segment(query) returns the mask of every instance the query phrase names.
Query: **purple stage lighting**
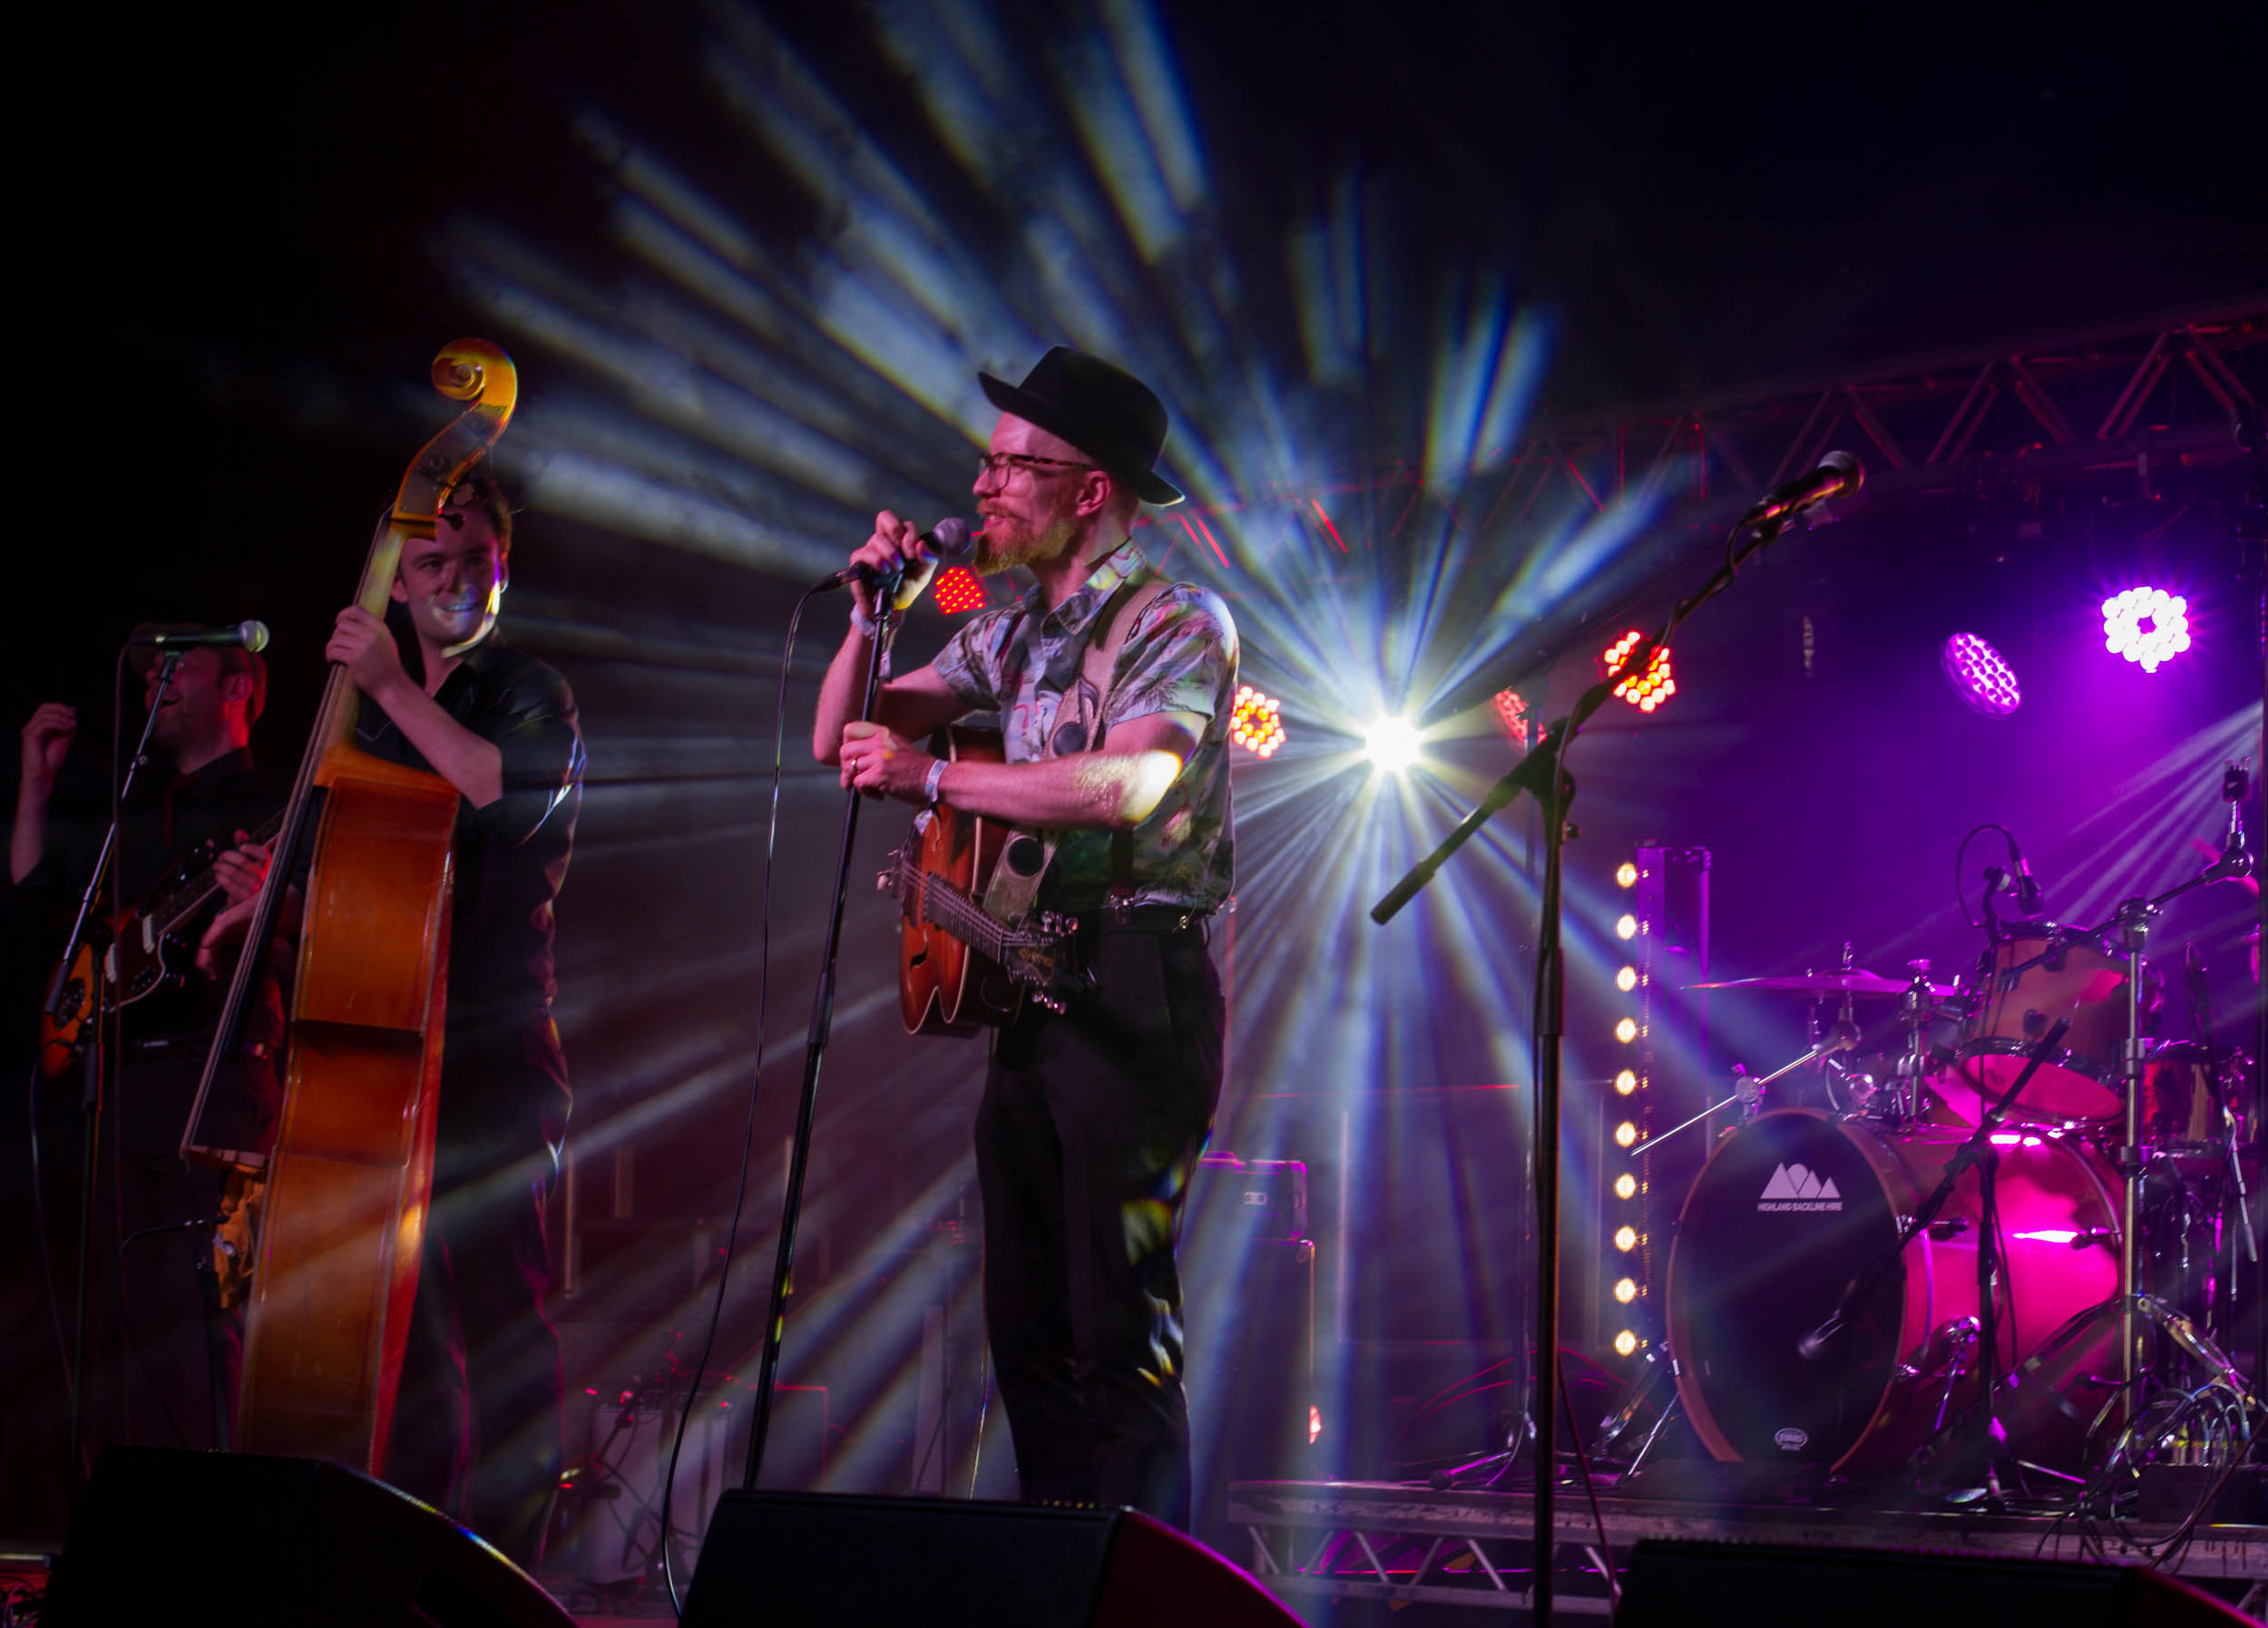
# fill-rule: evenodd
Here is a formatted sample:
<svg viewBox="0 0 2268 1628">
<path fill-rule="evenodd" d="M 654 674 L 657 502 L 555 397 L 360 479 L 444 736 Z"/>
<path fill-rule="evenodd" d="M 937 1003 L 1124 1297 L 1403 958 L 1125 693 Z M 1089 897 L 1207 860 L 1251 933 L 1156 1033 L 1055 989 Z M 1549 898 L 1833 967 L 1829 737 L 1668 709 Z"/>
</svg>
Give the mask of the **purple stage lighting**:
<svg viewBox="0 0 2268 1628">
<path fill-rule="evenodd" d="M 1973 633 L 1960 632 L 1949 637 L 1941 651 L 1942 669 L 1949 684 L 1971 708 L 1987 717 L 2004 717 L 2013 713 L 2020 704 L 2021 694 L 2013 668 L 1990 644 Z"/>
<path fill-rule="evenodd" d="M 2160 664 L 2191 647 L 2185 599 L 2152 587 L 2136 587 L 2107 599 L 2101 606 L 2107 649 L 2133 662 L 2138 662 L 2146 672 L 2155 672 Z"/>
</svg>

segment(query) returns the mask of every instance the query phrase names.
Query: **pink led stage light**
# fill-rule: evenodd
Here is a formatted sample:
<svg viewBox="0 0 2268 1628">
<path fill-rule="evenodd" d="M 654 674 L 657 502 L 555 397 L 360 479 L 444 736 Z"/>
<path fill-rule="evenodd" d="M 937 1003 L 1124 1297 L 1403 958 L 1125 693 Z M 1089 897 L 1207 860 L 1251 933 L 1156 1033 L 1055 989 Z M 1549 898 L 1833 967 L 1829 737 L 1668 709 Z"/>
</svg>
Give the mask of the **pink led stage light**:
<svg viewBox="0 0 2268 1628">
<path fill-rule="evenodd" d="M 2185 599 L 2146 585 L 2127 590 L 2104 600 L 2101 606 L 2107 649 L 2141 666 L 2146 672 L 2155 672 L 2160 664 L 2191 647 Z"/>
<path fill-rule="evenodd" d="M 1959 632 L 1947 639 L 1941 652 L 1941 667 L 1948 683 L 1971 708 L 1987 717 L 2004 717 L 2013 713 L 2020 704 L 2021 693 L 2013 668 L 1989 642 L 1973 633 Z"/>
</svg>

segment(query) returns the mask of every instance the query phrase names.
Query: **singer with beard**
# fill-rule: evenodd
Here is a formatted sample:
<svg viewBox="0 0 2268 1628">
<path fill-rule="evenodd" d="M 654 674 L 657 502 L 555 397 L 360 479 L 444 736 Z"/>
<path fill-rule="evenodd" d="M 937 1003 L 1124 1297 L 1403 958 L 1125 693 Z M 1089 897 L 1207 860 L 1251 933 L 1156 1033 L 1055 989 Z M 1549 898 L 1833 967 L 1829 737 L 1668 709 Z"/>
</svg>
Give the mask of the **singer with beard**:
<svg viewBox="0 0 2268 1628">
<path fill-rule="evenodd" d="M 568 864 L 585 762 L 573 697 L 558 672 L 494 637 L 508 579 L 513 513 L 484 472 L 477 471 L 443 499 L 435 536 L 406 547 L 390 595 L 407 620 L 421 670 L 413 677 L 387 623 L 356 606 L 339 612 L 326 654 L 349 669 L 365 697 L 356 744 L 376 756 L 441 775 L 461 792 L 453 851 L 454 882 L 445 1023 L 432 1204 L 386 1474 L 388 1480 L 455 1516 L 525 1567 L 537 1562 L 562 1459 L 562 1380 L 559 1341 L 544 1302 L 551 1278 L 543 1211 L 569 1113 L 568 1077 L 551 1005 L 554 996 L 552 905 Z"/>
<path fill-rule="evenodd" d="M 932 664 L 886 685 L 871 724 L 858 719 L 872 635 L 872 595 L 856 583 L 851 629 L 822 684 L 813 748 L 848 787 L 1061 833 L 1039 902 L 1079 919 L 1080 959 L 1096 981 L 1058 1015 L 1031 1001 L 994 1042 L 973 1136 L 985 1228 L 983 1297 L 987 1329 L 1026 1500 L 1131 1506 L 1186 1527 L 1191 1496 L 1180 1284 L 1174 1255 L 1188 1177 L 1207 1137 L 1221 1084 L 1225 1008 L 1207 946 L 1207 919 L 1229 897 L 1232 861 L 1227 736 L 1237 672 L 1237 634 L 1226 606 L 1208 590 L 1162 580 L 1130 536 L 1141 503 L 1178 503 L 1182 494 L 1153 472 L 1168 427 L 1163 405 L 1142 383 L 1109 362 L 1058 346 L 1017 385 L 978 375 L 999 416 L 973 488 L 983 522 L 974 568 L 989 574 L 1022 567 L 1035 581 L 1018 601 L 967 621 Z M 913 744 L 966 714 L 1001 717 L 1008 762 L 943 761 Z M 921 551 L 914 525 L 886 512 L 851 561 L 877 573 L 913 569 Z M 1103 694 L 1081 670 L 1119 616 L 1129 619 Z"/>
</svg>

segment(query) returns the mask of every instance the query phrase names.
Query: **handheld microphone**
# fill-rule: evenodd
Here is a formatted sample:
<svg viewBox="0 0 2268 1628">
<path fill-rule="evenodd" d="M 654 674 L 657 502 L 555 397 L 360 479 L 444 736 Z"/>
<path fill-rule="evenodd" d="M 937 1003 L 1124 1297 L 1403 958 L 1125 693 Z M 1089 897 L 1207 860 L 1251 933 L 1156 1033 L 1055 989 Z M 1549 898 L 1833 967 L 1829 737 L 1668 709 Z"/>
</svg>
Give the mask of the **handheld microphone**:
<svg viewBox="0 0 2268 1628">
<path fill-rule="evenodd" d="M 1858 458 L 1845 452 L 1834 451 L 1827 453 L 1816 469 L 1782 485 L 1743 515 L 1743 526 L 1758 526 L 1784 519 L 1831 498 L 1856 492 L 1863 483 L 1864 471 Z"/>
<path fill-rule="evenodd" d="M 906 569 L 898 572 L 883 572 L 863 564 L 847 567 L 815 583 L 815 592 L 846 586 L 855 580 L 878 589 L 888 585 L 894 612 L 909 609 L 927 588 L 939 569 L 967 564 L 974 556 L 977 541 L 967 522 L 958 517 L 946 517 L 915 539 L 919 552 Z"/>
<path fill-rule="evenodd" d="M 255 653 L 264 649 L 269 641 L 270 630 L 264 622 L 249 619 L 232 627 L 206 629 L 190 632 L 161 632 L 138 635 L 130 640 L 132 645 L 164 649 L 186 649 L 200 648 L 240 648 Z"/>
</svg>

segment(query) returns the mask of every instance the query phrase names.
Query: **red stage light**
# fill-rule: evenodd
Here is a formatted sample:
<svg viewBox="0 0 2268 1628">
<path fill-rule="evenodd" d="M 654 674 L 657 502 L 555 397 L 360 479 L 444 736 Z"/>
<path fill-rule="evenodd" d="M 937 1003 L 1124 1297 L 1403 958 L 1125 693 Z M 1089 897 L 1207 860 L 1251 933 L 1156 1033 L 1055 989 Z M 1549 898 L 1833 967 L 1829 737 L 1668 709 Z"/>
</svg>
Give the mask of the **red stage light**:
<svg viewBox="0 0 2268 1628">
<path fill-rule="evenodd" d="M 1677 692 L 1671 671 L 1670 650 L 1667 646 L 1656 648 L 1643 671 L 1628 677 L 1616 685 L 1612 694 L 1650 714 Z M 1601 677 L 1613 673 L 1645 636 L 1632 629 L 1604 652 L 1600 659 Z"/>
<path fill-rule="evenodd" d="M 1509 688 L 1497 692 L 1492 698 L 1493 709 L 1507 737 L 1515 747 L 1524 751 L 1530 746 L 1530 729 L 1525 699 L 1515 690 Z"/>
<path fill-rule="evenodd" d="M 1279 717 L 1277 698 L 1266 697 L 1250 686 L 1240 686 L 1235 699 L 1230 728 L 1232 741 L 1264 759 L 1272 756 L 1286 739 Z"/>
<path fill-rule="evenodd" d="M 956 565 L 939 574 L 933 589 L 933 600 L 939 610 L 948 615 L 957 615 L 982 608 L 988 603 L 988 597 L 981 579 L 969 566 Z"/>
</svg>

